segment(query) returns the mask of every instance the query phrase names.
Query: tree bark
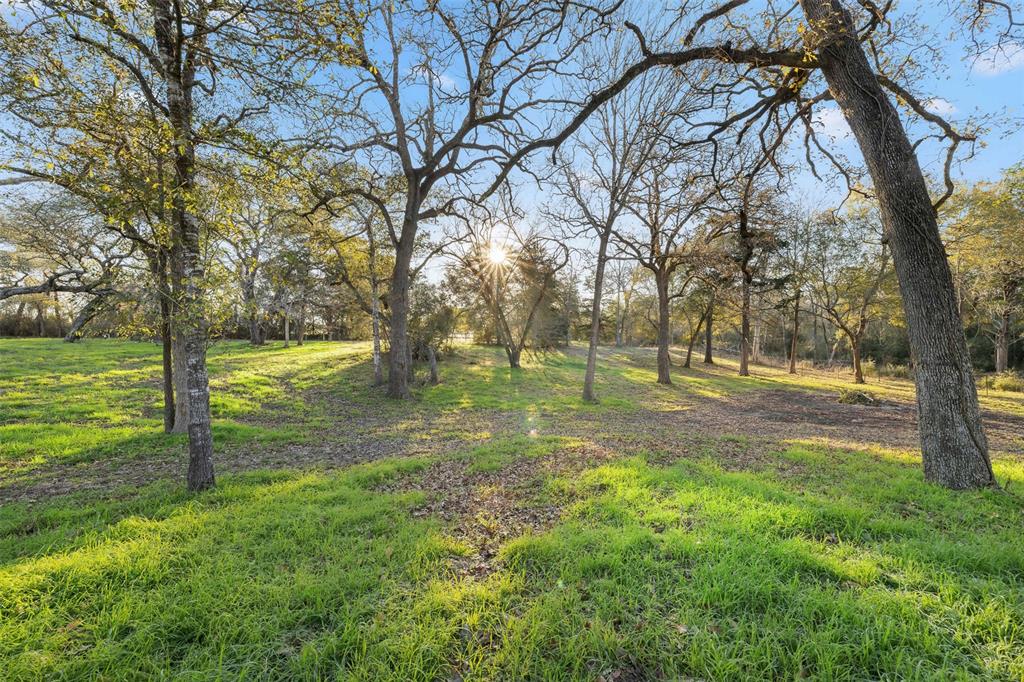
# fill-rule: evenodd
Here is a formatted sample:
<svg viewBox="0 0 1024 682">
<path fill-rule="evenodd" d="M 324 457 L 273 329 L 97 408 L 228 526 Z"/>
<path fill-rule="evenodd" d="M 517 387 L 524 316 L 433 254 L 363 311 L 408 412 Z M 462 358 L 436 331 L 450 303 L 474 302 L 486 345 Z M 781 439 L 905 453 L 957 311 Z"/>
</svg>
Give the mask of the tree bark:
<svg viewBox="0 0 1024 682">
<path fill-rule="evenodd" d="M 789 374 L 797 374 L 797 359 L 799 344 L 799 319 L 801 291 L 797 289 L 795 297 L 791 344 L 790 353 Z"/>
<path fill-rule="evenodd" d="M 671 331 L 670 320 L 670 305 L 668 289 L 668 275 L 664 273 L 657 273 L 656 280 L 659 312 L 657 342 L 658 346 L 657 356 L 658 384 L 671 385 L 670 368 L 671 364 L 670 353 Z"/>
<path fill-rule="evenodd" d="M 741 253 L 741 273 L 742 279 L 741 294 L 742 298 L 741 309 L 741 335 L 739 376 L 749 376 L 750 336 L 750 307 L 752 276 L 749 265 L 753 255 L 752 237 L 749 232 L 746 211 L 742 209 L 739 213 L 739 233 Z"/>
<path fill-rule="evenodd" d="M 410 399 L 409 376 L 411 368 L 409 360 L 411 354 L 408 339 L 408 297 L 411 280 L 410 268 L 413 252 L 413 238 L 416 232 L 416 215 L 418 211 L 418 204 L 407 207 L 406 216 L 396 251 L 389 297 L 391 313 L 389 360 L 389 370 L 387 396 L 396 399 Z"/>
<path fill-rule="evenodd" d="M 714 364 L 712 343 L 713 341 L 713 324 L 714 302 L 714 293 L 712 293 L 708 306 L 705 327 L 705 350 L 703 364 Z"/>
<path fill-rule="evenodd" d="M 296 324 L 296 346 L 303 346 L 306 329 L 305 331 L 306 321 L 306 304 L 304 299 L 300 304 L 299 316 L 298 316 Z"/>
<path fill-rule="evenodd" d="M 290 344 L 290 317 L 287 310 L 284 315 L 284 347 L 288 348 Z"/>
<path fill-rule="evenodd" d="M 436 353 L 433 347 L 428 345 L 426 348 L 429 364 L 429 381 L 430 385 L 437 385 L 439 382 L 439 377 Z"/>
<path fill-rule="evenodd" d="M 909 336 L 914 359 L 921 442 L 925 479 L 953 489 L 980 488 L 995 485 L 977 398 L 977 392 L 946 253 L 939 234 L 935 212 L 915 153 L 896 110 L 871 68 L 857 37 L 851 18 L 839 0 L 799 0 L 812 27 L 809 38 L 822 41 L 808 46 L 815 50 L 828 86 L 856 137 L 872 179 L 881 210 L 883 226 L 892 253 L 907 320 Z"/>
<path fill-rule="evenodd" d="M 710 308 L 708 308 L 703 311 L 696 327 L 692 331 L 690 335 L 685 362 L 683 366 L 687 369 L 691 367 L 691 361 L 693 349 L 697 338 L 700 334 L 701 329 L 709 312 Z"/>
<path fill-rule="evenodd" d="M 168 250 L 162 245 L 156 245 L 146 252 L 159 298 L 160 320 L 160 332 L 162 351 L 162 377 L 164 433 L 173 433 L 175 418 L 175 403 L 173 363 L 173 335 L 172 320 L 173 300 L 168 278 Z"/>
<path fill-rule="evenodd" d="M 854 370 L 854 382 L 857 384 L 864 384 L 865 382 L 861 362 L 861 341 L 859 337 L 856 338 L 852 337 L 850 339 L 852 359 Z"/>
<path fill-rule="evenodd" d="M 185 338 L 179 314 L 175 316 L 172 328 L 172 357 L 173 367 L 172 378 L 175 396 L 175 414 L 172 433 L 188 433 L 189 415 L 188 386 Z"/>
<path fill-rule="evenodd" d="M 171 1 L 153 2 L 154 31 L 165 83 L 168 117 L 173 135 L 175 186 L 172 198 L 172 229 L 184 279 L 182 304 L 187 385 L 189 452 L 187 486 L 190 491 L 199 491 L 214 486 L 213 453 L 206 354 L 207 332 L 204 305 L 204 267 L 202 257 L 199 221 L 188 206 L 195 188 L 195 154 L 192 126 L 193 109 L 192 92 L 195 82 L 195 66 L 192 55 L 183 53 L 184 36 L 180 35 L 180 26 L 174 19 L 174 11 Z"/>
<path fill-rule="evenodd" d="M 1011 320 L 1009 307 L 1005 306 L 1001 312 L 999 327 L 997 331 L 995 342 L 995 371 L 998 373 L 1006 372 L 1008 368 L 1010 329 Z"/>
<path fill-rule="evenodd" d="M 80 330 L 100 312 L 106 300 L 106 295 L 102 294 L 92 297 L 74 319 L 63 340 L 69 343 L 73 343 L 77 341 L 81 338 Z"/>
<path fill-rule="evenodd" d="M 598 345 L 600 338 L 600 321 L 602 293 L 608 241 L 611 233 L 610 229 L 606 229 L 600 234 L 598 257 L 595 273 L 590 335 L 587 362 L 583 390 L 583 400 L 589 402 L 596 402 L 596 397 L 594 391 Z"/>
</svg>

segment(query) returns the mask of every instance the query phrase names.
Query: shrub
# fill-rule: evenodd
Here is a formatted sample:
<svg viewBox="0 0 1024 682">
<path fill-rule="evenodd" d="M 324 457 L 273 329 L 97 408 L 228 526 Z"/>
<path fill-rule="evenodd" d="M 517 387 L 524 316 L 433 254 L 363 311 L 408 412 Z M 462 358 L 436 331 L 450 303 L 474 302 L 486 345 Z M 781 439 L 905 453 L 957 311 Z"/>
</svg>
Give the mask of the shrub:
<svg viewBox="0 0 1024 682">
<path fill-rule="evenodd" d="M 1024 392 L 1024 375 L 1012 370 L 995 375 L 991 379 L 991 387 L 996 390 L 1020 392 Z"/>
</svg>

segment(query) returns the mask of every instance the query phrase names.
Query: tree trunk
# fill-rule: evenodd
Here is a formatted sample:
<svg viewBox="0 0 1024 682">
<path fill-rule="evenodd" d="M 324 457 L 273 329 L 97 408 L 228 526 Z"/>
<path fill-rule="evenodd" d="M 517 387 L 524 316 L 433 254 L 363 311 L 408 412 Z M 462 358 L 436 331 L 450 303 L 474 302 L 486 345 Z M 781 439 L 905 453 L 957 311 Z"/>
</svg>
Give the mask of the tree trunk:
<svg viewBox="0 0 1024 682">
<path fill-rule="evenodd" d="M 306 305 L 304 299 L 300 305 L 299 315 L 297 319 L 296 328 L 296 346 L 302 346 L 304 342 L 306 321 Z"/>
<path fill-rule="evenodd" d="M 760 355 L 763 332 L 762 322 L 760 315 L 754 319 L 754 327 L 752 340 L 751 357 L 751 363 L 756 364 L 760 363 Z"/>
<path fill-rule="evenodd" d="M 852 359 L 854 370 L 854 382 L 857 384 L 864 384 L 865 382 L 861 364 L 861 354 L 860 349 L 861 341 L 860 337 L 851 337 L 850 339 Z"/>
<path fill-rule="evenodd" d="M 284 347 L 288 348 L 290 344 L 290 318 L 289 314 L 285 311 L 284 318 Z"/>
<path fill-rule="evenodd" d="M 168 279 L 168 252 L 164 246 L 159 245 L 147 252 L 150 267 L 159 298 L 160 320 L 160 334 L 162 350 L 162 376 L 164 433 L 172 433 L 174 428 L 175 414 L 175 405 L 173 364 L 172 317 L 173 301 Z"/>
<path fill-rule="evenodd" d="M 701 329 L 706 318 L 709 312 L 709 309 L 705 309 L 702 313 L 697 325 L 692 331 L 690 335 L 685 362 L 683 366 L 687 369 L 691 367 L 691 361 L 693 349 L 697 338 L 700 334 Z"/>
<path fill-rule="evenodd" d="M 895 108 L 877 80 L 858 40 L 850 16 L 839 0 L 799 0 L 812 27 L 809 39 L 828 38 L 813 46 L 830 90 L 856 137 L 872 179 L 900 287 L 914 360 L 921 444 L 926 479 L 953 489 L 979 488 L 995 485 L 977 398 L 977 392 L 946 253 L 939 234 L 935 212 L 918 161 Z"/>
<path fill-rule="evenodd" d="M 671 385 L 670 368 L 671 364 L 670 353 L 671 331 L 670 322 L 670 305 L 668 290 L 668 275 L 664 273 L 657 273 L 656 280 L 658 298 L 658 308 L 659 312 L 657 342 L 658 346 L 657 356 L 658 384 Z"/>
<path fill-rule="evenodd" d="M 598 345 L 600 338 L 600 318 L 603 282 L 606 263 L 607 246 L 610 234 L 610 229 L 603 231 L 600 236 L 598 256 L 595 273 L 590 335 L 587 362 L 583 390 L 583 400 L 589 402 L 596 402 L 596 397 L 594 391 Z"/>
<path fill-rule="evenodd" d="M 750 307 L 752 276 L 749 265 L 753 255 L 752 235 L 749 234 L 747 213 L 744 209 L 739 211 L 739 233 L 741 253 L 741 261 L 740 266 L 742 279 L 741 294 L 742 298 L 741 309 L 741 335 L 739 376 L 749 376 L 750 336 Z"/>
<path fill-rule="evenodd" d="M 795 298 L 790 355 L 789 374 L 797 374 L 797 359 L 799 344 L 799 320 L 801 291 L 798 288 Z"/>
<path fill-rule="evenodd" d="M 80 330 L 100 312 L 106 300 L 106 295 L 102 294 L 92 297 L 78 314 L 73 321 L 71 326 L 64 337 L 64 341 L 70 343 L 78 341 L 81 337 Z"/>
<path fill-rule="evenodd" d="M 189 450 L 187 482 L 189 491 L 199 491 L 214 485 L 213 452 L 206 357 L 207 325 L 205 316 L 204 285 L 205 274 L 202 257 L 199 221 L 189 207 L 194 200 L 195 182 L 195 154 L 192 126 L 193 106 L 191 89 L 195 81 L 195 66 L 186 59 L 181 49 L 183 38 L 179 33 L 180 25 L 175 21 L 172 2 L 165 1 L 153 3 L 154 33 L 161 62 L 166 93 L 168 117 L 174 137 L 174 157 L 175 187 L 172 199 L 172 231 L 184 281 L 182 302 L 184 347 L 187 373 L 187 387 Z"/>
<path fill-rule="evenodd" d="M 438 368 L 435 350 L 433 347 L 428 345 L 426 349 L 429 363 L 429 381 L 430 385 L 437 385 L 439 382 Z"/>
<path fill-rule="evenodd" d="M 1008 305 L 1001 310 L 999 329 L 998 327 L 995 342 L 995 371 L 998 373 L 1006 372 L 1008 367 L 1010 329 L 1011 319 Z"/>
<path fill-rule="evenodd" d="M 712 344 L 713 338 L 713 323 L 714 301 L 714 293 L 712 293 L 708 306 L 705 327 L 705 352 L 703 362 L 705 364 L 714 364 Z"/>
<path fill-rule="evenodd" d="M 506 351 L 509 363 L 511 369 L 521 369 L 521 358 L 522 348 L 510 345 L 506 345 Z"/>
<path fill-rule="evenodd" d="M 184 332 L 181 328 L 183 323 L 179 319 L 175 319 L 172 329 L 172 352 L 173 370 L 172 374 L 175 394 L 175 414 L 172 433 L 187 433 L 189 422 L 188 382 L 187 373 L 187 364 Z"/>
<path fill-rule="evenodd" d="M 389 370 L 387 396 L 396 399 L 411 399 L 411 393 L 409 388 L 410 352 L 408 337 L 408 298 L 410 283 L 410 269 L 418 208 L 417 204 L 407 208 L 406 216 L 402 229 L 402 235 L 396 250 L 389 297 L 391 312 L 389 359 Z"/>
</svg>

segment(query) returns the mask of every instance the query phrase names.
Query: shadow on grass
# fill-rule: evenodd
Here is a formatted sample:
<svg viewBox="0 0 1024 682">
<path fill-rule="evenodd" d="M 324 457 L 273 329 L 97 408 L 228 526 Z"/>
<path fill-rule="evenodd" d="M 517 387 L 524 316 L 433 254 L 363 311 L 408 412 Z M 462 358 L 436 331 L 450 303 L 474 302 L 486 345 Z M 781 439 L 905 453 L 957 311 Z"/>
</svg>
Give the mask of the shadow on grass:
<svg viewBox="0 0 1024 682">
<path fill-rule="evenodd" d="M 626 680 L 685 675 L 713 679 L 791 678 L 1018 679 L 1024 666 L 1020 624 L 1024 609 L 1024 549 L 1019 542 L 1020 500 L 995 492 L 955 493 L 926 485 L 908 464 L 857 451 L 802 444 L 789 447 L 782 457 L 799 468 L 729 473 L 710 461 L 680 461 L 659 468 L 636 456 L 544 480 L 542 495 L 565 506 L 562 520 L 549 532 L 517 538 L 503 547 L 499 569 L 484 580 L 456 578 L 449 562 L 467 551 L 434 520 L 410 513 L 424 498 L 415 491 L 393 494 L 375 492 L 382 481 L 422 470 L 430 458 L 404 458 L 357 466 L 338 474 L 266 473 L 229 477 L 215 491 L 193 498 L 159 484 L 128 500 L 77 500 L 33 511 L 23 507 L 0 511 L 0 678 L 118 676 L 394 679 L 590 679 L 615 672 Z M 508 463 L 522 444 L 514 440 L 466 454 Z"/>
</svg>

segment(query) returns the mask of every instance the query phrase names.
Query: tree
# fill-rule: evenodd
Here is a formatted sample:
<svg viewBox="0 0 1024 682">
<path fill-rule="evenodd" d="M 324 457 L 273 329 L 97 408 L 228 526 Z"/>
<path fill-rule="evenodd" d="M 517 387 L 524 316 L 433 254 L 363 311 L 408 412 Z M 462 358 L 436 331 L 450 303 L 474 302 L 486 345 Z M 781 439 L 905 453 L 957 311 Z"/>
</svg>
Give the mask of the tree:
<svg viewBox="0 0 1024 682">
<path fill-rule="evenodd" d="M 911 59 L 875 58 L 874 69 L 863 44 L 867 43 L 874 56 L 902 43 L 890 33 L 914 27 L 911 21 L 889 22 L 886 17 L 893 4 L 864 3 L 859 26 L 842 0 L 798 0 L 806 23 L 793 21 L 788 11 L 765 10 L 761 25 L 738 19 L 717 31 L 718 42 L 694 45 L 694 41 L 711 26 L 748 4 L 749 0 L 731 0 L 696 17 L 683 39 L 683 49 L 651 50 L 641 28 L 628 24 L 638 39 L 640 57 L 618 79 L 596 93 L 559 133 L 520 148 L 517 158 L 564 143 L 598 107 L 621 92 L 627 84 L 650 69 L 718 62 L 734 70 L 735 84 L 721 99 L 739 106 L 710 128 L 709 141 L 733 129 L 758 135 L 767 158 L 772 159 L 790 131 L 803 121 L 808 144 L 849 174 L 815 137 L 811 115 L 816 104 L 834 98 L 854 133 L 872 179 L 907 315 L 909 337 L 914 356 L 922 453 L 926 479 L 954 489 L 995 486 L 979 409 L 976 389 L 949 267 L 937 226 L 936 209 L 953 191 L 949 170 L 958 147 L 975 139 L 973 132 L 961 132 L 925 106 L 922 99 L 898 82 L 915 71 Z M 949 141 L 945 171 L 946 192 L 933 204 L 907 130 L 889 95 L 903 103 L 912 115 L 938 129 L 937 137 Z M 972 30 L 983 28 L 994 2 L 980 1 L 969 24 Z M 737 101 L 743 92 L 754 92 L 755 101 L 742 109 Z M 711 70 L 697 68 L 691 78 L 701 82 Z M 823 76 L 827 89 L 815 92 Z"/>
<path fill-rule="evenodd" d="M 984 321 L 983 327 L 993 340 L 995 372 L 1003 372 L 1008 369 L 1011 343 L 1015 342 L 1013 328 L 1014 320 L 1024 306 L 1024 241 L 1021 237 L 1021 227 L 1024 223 L 1024 166 L 1018 165 L 1006 171 L 998 183 L 981 183 L 966 190 L 952 202 L 950 224 L 946 232 L 952 259 L 965 274 L 964 283 L 974 308 Z"/>
<path fill-rule="evenodd" d="M 565 183 L 559 185 L 567 203 L 566 212 L 561 218 L 583 233 L 594 235 L 598 240 L 594 277 L 587 364 L 584 379 L 583 400 L 596 402 L 594 387 L 601 322 L 601 312 L 605 269 L 609 258 L 608 249 L 617 221 L 626 210 L 641 173 L 649 168 L 650 157 L 659 150 L 659 143 L 672 117 L 665 114 L 678 104 L 678 96 L 665 74 L 651 74 L 630 85 L 628 92 L 613 100 L 597 111 L 588 125 L 586 138 L 577 140 L 572 147 L 573 160 L 563 162 L 561 173 Z M 624 43 L 621 37 L 613 44 L 610 55 L 604 51 L 588 54 L 588 69 L 598 73 L 608 61 L 619 65 L 623 60 Z"/>
<path fill-rule="evenodd" d="M 843 332 L 850 345 L 855 383 L 865 383 L 861 362 L 862 341 L 869 322 L 890 306 L 895 294 L 891 289 L 891 258 L 873 207 L 862 201 L 851 207 L 845 216 L 837 217 L 827 214 L 818 217 L 813 223 L 814 248 L 811 265 L 810 290 L 816 306 L 830 322 Z"/>
<path fill-rule="evenodd" d="M 458 213 L 460 204 L 475 202 L 482 193 L 471 184 L 490 168 L 505 168 L 521 160 L 515 151 L 545 131 L 549 108 L 567 106 L 562 99 L 538 86 L 547 79 L 559 79 L 563 66 L 599 25 L 587 20 L 597 15 L 591 8 L 555 0 L 511 0 L 507 2 L 459 6 L 433 0 L 371 4 L 365 31 L 355 35 L 356 69 L 346 74 L 338 89 L 340 120 L 329 120 L 324 134 L 348 164 L 354 154 L 361 164 L 384 175 L 402 178 L 402 209 L 387 231 L 395 254 L 389 294 L 390 322 L 388 396 L 400 399 L 408 398 L 408 299 L 414 273 L 412 262 L 422 224 Z M 338 190 L 321 189 L 321 196 L 358 195 L 386 210 L 387 198 L 380 195 L 377 184 L 364 183 Z"/>
</svg>

